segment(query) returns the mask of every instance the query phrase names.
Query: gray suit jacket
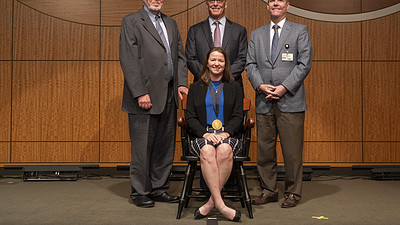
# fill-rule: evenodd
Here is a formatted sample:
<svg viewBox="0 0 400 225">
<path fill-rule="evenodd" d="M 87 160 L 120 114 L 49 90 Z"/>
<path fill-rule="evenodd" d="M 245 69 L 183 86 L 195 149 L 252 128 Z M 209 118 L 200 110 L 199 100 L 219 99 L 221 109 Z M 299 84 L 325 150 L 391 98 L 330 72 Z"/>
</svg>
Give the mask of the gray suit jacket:
<svg viewBox="0 0 400 225">
<path fill-rule="evenodd" d="M 257 87 L 261 84 L 270 84 L 275 86 L 282 85 L 288 89 L 288 92 L 278 100 L 278 106 L 282 112 L 299 112 L 307 110 L 304 86 L 303 82 L 311 69 L 312 59 L 312 48 L 307 27 L 301 24 L 297 24 L 286 20 L 281 32 L 277 49 L 278 53 L 276 59 L 271 59 L 270 50 L 270 23 L 252 31 L 249 43 L 246 67 L 248 77 L 253 87 L 256 91 L 256 107 L 255 111 L 262 114 L 266 113 L 270 110 L 272 102 L 265 99 L 265 94 L 258 92 Z M 282 53 L 293 53 L 293 61 L 290 62 L 282 60 Z"/>
<path fill-rule="evenodd" d="M 123 18 L 121 25 L 121 30 L 119 46 L 120 60 L 121 65 L 124 75 L 124 84 L 122 110 L 128 113 L 137 114 L 160 114 L 164 109 L 166 101 L 169 81 L 167 63 L 167 56 L 166 49 L 156 29 L 144 8 L 136 12 L 129 14 Z M 162 18 L 167 30 L 174 70 L 174 95 L 176 104 L 178 107 L 178 95 L 177 90 L 178 86 L 188 86 L 186 61 L 182 41 L 177 26 L 176 21 L 162 13 Z M 151 110 L 144 110 L 138 106 L 138 97 L 149 93 L 152 105 Z"/>
<path fill-rule="evenodd" d="M 190 27 L 188 34 L 185 48 L 188 67 L 194 76 L 196 81 L 199 79 L 203 64 L 206 58 L 207 53 L 213 46 L 213 41 L 208 17 L 207 19 Z M 222 47 L 228 54 L 231 65 L 231 71 L 233 76 L 238 83 L 243 87 L 241 74 L 244 70 L 246 61 L 247 47 L 247 30 L 242 26 L 227 19 L 226 21 L 223 39 Z"/>
</svg>

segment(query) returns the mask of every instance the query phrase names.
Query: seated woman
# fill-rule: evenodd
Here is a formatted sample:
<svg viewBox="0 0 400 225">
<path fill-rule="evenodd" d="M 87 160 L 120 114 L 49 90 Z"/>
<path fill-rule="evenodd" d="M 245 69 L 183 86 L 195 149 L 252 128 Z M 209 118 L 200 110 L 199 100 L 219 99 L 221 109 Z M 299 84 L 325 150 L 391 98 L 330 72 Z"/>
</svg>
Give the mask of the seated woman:
<svg viewBox="0 0 400 225">
<path fill-rule="evenodd" d="M 233 162 L 233 154 L 239 153 L 242 148 L 242 144 L 239 139 L 241 129 L 243 121 L 243 95 L 239 85 L 232 76 L 230 69 L 229 59 L 226 53 L 222 48 L 217 47 L 211 49 L 207 54 L 207 59 L 203 66 L 201 78 L 190 86 L 185 113 L 186 120 L 190 133 L 196 137 L 191 144 L 191 148 L 192 154 L 199 156 L 201 164 L 201 170 L 205 181 L 212 195 L 206 203 L 194 212 L 194 219 L 199 219 L 203 218 L 215 207 L 228 219 L 234 221 L 239 221 L 241 217 L 241 212 L 233 209 L 226 206 L 221 196 L 221 192 L 222 188 L 228 179 L 232 170 Z"/>
</svg>

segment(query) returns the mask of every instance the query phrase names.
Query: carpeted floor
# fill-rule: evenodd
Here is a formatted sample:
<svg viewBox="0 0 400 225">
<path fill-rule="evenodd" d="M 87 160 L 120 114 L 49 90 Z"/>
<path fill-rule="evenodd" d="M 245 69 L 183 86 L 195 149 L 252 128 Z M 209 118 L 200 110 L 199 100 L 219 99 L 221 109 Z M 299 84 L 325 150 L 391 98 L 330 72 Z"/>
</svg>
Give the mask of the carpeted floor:
<svg viewBox="0 0 400 225">
<path fill-rule="evenodd" d="M 176 220 L 177 204 L 157 203 L 155 207 L 146 209 L 138 208 L 129 201 L 130 185 L 129 181 L 126 177 L 112 178 L 108 176 L 83 177 L 76 181 L 63 182 L 59 181 L 47 182 L 23 182 L 22 179 L 5 177 L 0 178 L 0 225 L 45 224 L 57 225 L 62 224 L 86 224 L 105 225 L 116 224 L 120 225 L 131 224 L 168 224 L 172 225 L 189 224 L 207 224 L 207 220 L 193 220 L 193 211 L 203 203 L 191 199 L 188 209 L 184 209 L 181 220 Z M 239 224 L 259 224 L 278 225 L 301 224 L 308 225 L 312 224 L 377 225 L 385 224 L 389 225 L 400 224 L 400 181 L 377 181 L 371 180 L 366 177 L 346 177 L 320 176 L 304 182 L 302 202 L 296 207 L 291 209 L 283 209 L 279 207 L 283 200 L 281 193 L 279 202 L 260 206 L 253 206 L 254 219 L 249 219 L 246 209 L 242 209 L 239 202 L 226 201 L 226 205 L 242 210 L 242 219 Z M 256 176 L 248 176 L 248 182 L 252 197 L 258 196 L 260 190 Z M 182 186 L 182 181 L 172 181 L 169 193 L 179 196 Z M 231 224 L 235 223 L 225 220 L 216 210 L 208 216 L 218 218 L 220 224 Z M 279 189 L 283 191 L 283 182 L 279 182 Z"/>
</svg>

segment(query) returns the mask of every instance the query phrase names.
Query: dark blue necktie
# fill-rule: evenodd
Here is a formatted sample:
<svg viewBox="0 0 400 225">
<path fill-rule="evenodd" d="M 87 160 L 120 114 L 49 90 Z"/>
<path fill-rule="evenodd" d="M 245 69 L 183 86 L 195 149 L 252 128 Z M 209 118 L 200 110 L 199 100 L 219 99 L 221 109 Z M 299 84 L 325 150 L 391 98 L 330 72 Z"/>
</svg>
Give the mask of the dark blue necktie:
<svg viewBox="0 0 400 225">
<path fill-rule="evenodd" d="M 160 23 L 161 17 L 158 15 L 155 16 L 156 25 L 156 29 L 166 49 L 168 65 L 168 75 L 171 81 L 172 78 L 173 80 L 173 66 L 172 59 L 171 55 L 170 46 L 169 46 Z"/>
<path fill-rule="evenodd" d="M 275 25 L 273 26 L 274 32 L 274 34 L 272 42 L 271 51 L 271 59 L 273 60 L 275 57 L 277 53 L 277 48 L 279 40 L 279 34 L 278 29 L 281 28 L 277 25 Z"/>
</svg>

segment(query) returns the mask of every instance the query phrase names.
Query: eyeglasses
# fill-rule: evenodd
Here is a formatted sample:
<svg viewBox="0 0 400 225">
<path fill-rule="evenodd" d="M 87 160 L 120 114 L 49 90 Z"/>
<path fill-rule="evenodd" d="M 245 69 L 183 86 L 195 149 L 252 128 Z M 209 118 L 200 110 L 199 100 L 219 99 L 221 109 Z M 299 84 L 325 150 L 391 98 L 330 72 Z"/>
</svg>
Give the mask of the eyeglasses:
<svg viewBox="0 0 400 225">
<path fill-rule="evenodd" d="M 278 2 L 286 2 L 288 0 L 268 0 L 268 3 L 277 1 Z"/>
<path fill-rule="evenodd" d="M 214 3 L 212 2 L 221 3 L 225 2 L 225 0 L 207 0 L 208 3 Z"/>
</svg>

